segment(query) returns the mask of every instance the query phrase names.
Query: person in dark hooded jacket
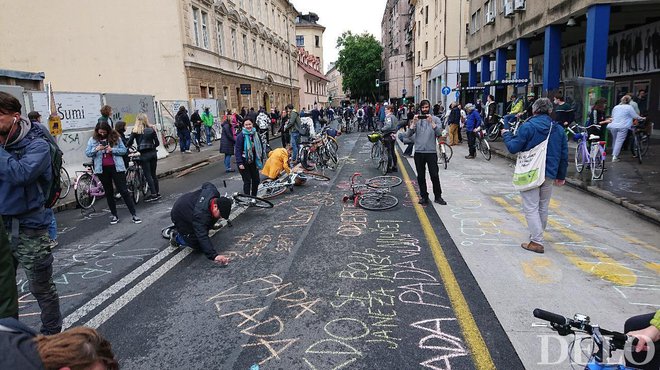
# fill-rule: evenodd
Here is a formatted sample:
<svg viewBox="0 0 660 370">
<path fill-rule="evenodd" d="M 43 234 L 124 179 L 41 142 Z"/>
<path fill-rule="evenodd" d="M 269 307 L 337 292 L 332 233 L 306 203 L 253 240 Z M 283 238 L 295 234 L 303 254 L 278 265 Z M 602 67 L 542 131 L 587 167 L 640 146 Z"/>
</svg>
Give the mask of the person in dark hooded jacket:
<svg viewBox="0 0 660 370">
<path fill-rule="evenodd" d="M 220 142 L 220 152 L 225 154 L 224 160 L 225 170 L 227 173 L 236 171 L 231 168 L 231 158 L 234 153 L 234 148 L 236 139 L 235 128 L 232 124 L 232 116 L 228 113 L 226 120 L 222 124 L 222 132 Z"/>
<path fill-rule="evenodd" d="M 212 183 L 206 182 L 198 190 L 182 195 L 175 203 L 171 211 L 171 218 L 176 231 L 172 232 L 170 239 L 171 247 L 188 246 L 204 253 L 208 259 L 222 266 L 229 264 L 229 258 L 216 252 L 208 234 L 220 218 L 228 219 L 231 212 L 231 200 L 225 197 L 220 197 L 219 191 Z"/>
</svg>

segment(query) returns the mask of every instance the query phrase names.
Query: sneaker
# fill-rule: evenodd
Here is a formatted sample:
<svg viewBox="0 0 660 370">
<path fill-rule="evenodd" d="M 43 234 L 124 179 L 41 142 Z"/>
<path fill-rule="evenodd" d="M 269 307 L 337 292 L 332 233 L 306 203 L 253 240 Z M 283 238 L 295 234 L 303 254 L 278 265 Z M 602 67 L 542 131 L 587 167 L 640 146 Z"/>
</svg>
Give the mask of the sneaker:
<svg viewBox="0 0 660 370">
<path fill-rule="evenodd" d="M 178 233 L 174 230 L 172 230 L 170 234 L 170 236 L 169 245 L 174 248 L 178 248 L 180 246 L 176 239 Z"/>
<path fill-rule="evenodd" d="M 152 200 L 156 201 L 161 199 L 162 197 L 158 192 L 154 197 L 154 199 Z"/>
<path fill-rule="evenodd" d="M 186 153 L 192 153 L 192 151 L 190 150 L 186 150 Z"/>
<path fill-rule="evenodd" d="M 612 158 L 612 162 L 619 162 L 620 160 L 617 156 L 613 156 Z"/>
<path fill-rule="evenodd" d="M 210 143 L 208 143 L 207 146 L 212 146 L 212 144 Z"/>
<path fill-rule="evenodd" d="M 429 202 L 428 198 L 421 198 L 418 203 L 421 205 L 427 205 Z"/>
<path fill-rule="evenodd" d="M 59 244 L 59 242 L 55 239 L 51 239 L 50 242 L 50 248 L 54 248 L 58 246 Z"/>
<path fill-rule="evenodd" d="M 115 199 L 121 199 L 122 197 L 123 196 L 119 193 L 115 193 L 114 196 Z"/>
<path fill-rule="evenodd" d="M 466 158 L 464 159 L 475 159 L 475 156 L 470 155 L 468 155 L 464 157 Z"/>
<path fill-rule="evenodd" d="M 150 194 L 151 195 L 147 195 L 144 199 L 144 200 L 146 203 L 151 202 L 155 200 L 155 196 Z"/>
<path fill-rule="evenodd" d="M 138 216 L 134 215 L 133 217 L 132 215 L 132 221 L 136 224 L 140 224 L 142 221 Z"/>
<path fill-rule="evenodd" d="M 436 203 L 441 205 L 445 205 L 447 204 L 442 197 L 436 197 L 434 201 Z"/>
<path fill-rule="evenodd" d="M 114 216 L 111 216 L 110 220 L 110 224 L 113 225 L 118 223 L 119 221 L 118 217 L 113 215 Z"/>
</svg>

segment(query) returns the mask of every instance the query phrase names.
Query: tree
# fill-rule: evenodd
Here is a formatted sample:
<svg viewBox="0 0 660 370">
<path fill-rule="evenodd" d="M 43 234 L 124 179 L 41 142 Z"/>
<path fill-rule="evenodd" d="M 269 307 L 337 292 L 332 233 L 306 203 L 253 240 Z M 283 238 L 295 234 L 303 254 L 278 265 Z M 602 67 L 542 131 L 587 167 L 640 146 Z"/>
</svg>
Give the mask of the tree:
<svg viewBox="0 0 660 370">
<path fill-rule="evenodd" d="M 350 31 L 346 31 L 337 39 L 337 48 L 340 49 L 338 59 L 336 63 L 337 69 L 342 75 L 343 81 L 342 88 L 344 92 L 350 91 L 351 97 L 356 99 L 369 98 L 375 102 L 377 90 L 376 81 L 379 77 L 381 66 L 381 57 L 383 48 L 373 35 L 365 33 L 358 35 L 354 35 Z"/>
</svg>

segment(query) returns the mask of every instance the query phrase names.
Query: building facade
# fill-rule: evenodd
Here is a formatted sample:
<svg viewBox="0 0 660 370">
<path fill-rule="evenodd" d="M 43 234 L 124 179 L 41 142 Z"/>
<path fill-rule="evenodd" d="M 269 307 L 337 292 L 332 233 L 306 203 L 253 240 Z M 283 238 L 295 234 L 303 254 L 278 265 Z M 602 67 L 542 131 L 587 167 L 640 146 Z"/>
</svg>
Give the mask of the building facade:
<svg viewBox="0 0 660 370">
<path fill-rule="evenodd" d="M 334 63 L 330 63 L 330 69 L 325 75 L 327 81 L 328 103 L 333 106 L 339 106 L 342 101 L 349 100 L 349 95 L 343 91 L 343 79 L 342 75 L 339 71 Z"/>
<path fill-rule="evenodd" d="M 458 98 L 454 90 L 462 84 L 463 80 L 467 84 L 468 62 L 468 54 L 465 41 L 465 25 L 470 4 L 467 0 L 409 0 L 412 7 L 412 20 L 414 43 L 414 71 L 413 84 L 415 100 L 428 99 L 432 104 L 439 103 L 446 107 Z M 453 90 L 447 95 L 442 94 L 443 87 L 448 87 Z"/>
<path fill-rule="evenodd" d="M 324 26 L 318 24 L 319 16 L 314 13 L 309 13 L 307 14 L 300 14 L 296 19 L 295 25 L 296 27 L 296 47 L 302 47 L 310 54 L 320 59 L 322 74 L 324 70 L 323 49 L 323 34 L 325 30 Z"/>
<path fill-rule="evenodd" d="M 308 52 L 303 48 L 299 46 L 298 51 L 298 79 L 302 84 L 300 91 L 300 109 L 311 110 L 316 104 L 318 108 L 325 107 L 328 105 L 327 79 L 321 71 L 321 59 Z"/>
<path fill-rule="evenodd" d="M 394 103 L 398 102 L 403 98 L 404 93 L 408 96 L 412 95 L 413 57 L 414 42 L 412 34 L 411 15 L 412 8 L 408 0 L 388 0 L 381 24 L 381 39 L 383 50 L 382 66 L 384 71 L 382 84 L 382 91 L 386 99 Z"/>
<path fill-rule="evenodd" d="M 557 0 L 547 2 L 516 0 L 470 1 L 470 20 L 468 26 L 468 49 L 471 62 L 469 83 L 473 86 L 491 80 L 501 80 L 507 77 L 531 80 L 526 88 L 541 94 L 549 95 L 559 92 L 575 103 L 578 117 L 583 117 L 595 99 L 602 96 L 609 100 L 609 107 L 613 106 L 624 93 L 637 95 L 641 89 L 647 92 L 645 105 L 649 116 L 655 120 L 659 119 L 660 93 L 660 4 L 656 1 Z M 597 84 L 598 89 L 581 87 L 586 83 Z M 514 64 L 513 70 L 507 70 L 506 66 Z"/>
<path fill-rule="evenodd" d="M 3 36 L 3 50 L 21 50 L 15 53 L 0 52 L 0 65 L 7 69 L 44 71 L 46 78 L 59 91 L 131 93 L 155 95 L 157 100 L 187 100 L 193 98 L 216 98 L 222 106 L 232 108 L 264 105 L 281 107 L 290 102 L 298 102 L 297 53 L 295 46 L 295 19 L 298 13 L 288 0 L 259 1 L 255 0 L 184 0 L 170 1 L 146 0 L 137 2 L 122 0 L 102 3 L 76 2 L 75 7 L 44 0 L 18 2 L 0 14 L 0 32 Z M 12 19 L 23 19 L 25 14 L 31 14 L 30 32 L 14 32 Z M 241 95 L 240 84 L 251 84 L 250 95 Z M 56 33 L 53 28 L 53 19 L 67 20 L 57 23 Z M 90 15 L 71 17 L 72 12 Z M 158 8 L 158 16 L 144 16 L 152 13 Z M 114 21 L 100 23 L 100 18 Z"/>
</svg>

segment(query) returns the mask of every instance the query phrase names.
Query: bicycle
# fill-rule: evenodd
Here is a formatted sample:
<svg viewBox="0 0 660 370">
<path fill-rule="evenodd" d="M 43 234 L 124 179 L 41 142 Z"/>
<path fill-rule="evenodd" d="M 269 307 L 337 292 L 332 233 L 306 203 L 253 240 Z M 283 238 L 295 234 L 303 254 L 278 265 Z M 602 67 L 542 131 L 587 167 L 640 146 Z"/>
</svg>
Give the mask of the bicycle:
<svg viewBox="0 0 660 370">
<path fill-rule="evenodd" d="M 301 142 L 297 160 L 302 165 L 304 169 L 310 171 L 314 170 L 318 167 L 322 168 L 328 168 L 334 171 L 338 165 L 338 158 L 336 153 L 338 148 L 338 142 L 327 134 L 327 128 L 324 128 L 320 134 L 310 139 L 312 141 L 305 142 Z"/>
<path fill-rule="evenodd" d="M 373 143 L 370 156 L 373 164 L 384 176 L 388 170 L 390 156 L 393 155 L 388 150 L 384 143 L 385 137 L 382 133 L 378 132 L 374 132 L 368 135 L 368 140 Z"/>
<path fill-rule="evenodd" d="M 606 142 L 601 140 L 599 135 L 592 134 L 588 134 L 589 129 L 596 129 L 600 130 L 600 125 L 591 125 L 587 127 L 581 127 L 577 125 L 573 125 L 566 128 L 566 130 L 573 134 L 574 140 L 578 143 L 575 154 L 575 165 L 577 173 L 582 173 L 585 166 L 589 166 L 592 174 L 592 180 L 597 180 L 602 178 L 605 168 L 606 151 L 605 148 Z"/>
<path fill-rule="evenodd" d="M 361 177 L 361 173 L 357 172 L 351 176 L 351 188 L 352 194 L 343 197 L 343 202 L 352 201 L 355 207 L 359 206 L 367 210 L 377 211 L 390 209 L 396 206 L 399 201 L 396 197 L 390 194 L 391 188 L 399 185 L 403 182 L 401 178 L 394 176 L 379 176 L 369 179 L 363 183 L 357 181 Z"/>
<path fill-rule="evenodd" d="M 129 154 L 129 166 L 126 172 L 126 178 L 127 188 L 131 195 L 135 204 L 139 203 L 141 196 L 146 197 L 149 190 L 147 181 L 140 163 L 140 153 L 134 152 Z"/>
<path fill-rule="evenodd" d="M 77 178 L 74 184 L 74 194 L 78 205 L 84 209 L 89 209 L 94 205 L 96 198 L 101 197 L 105 195 L 105 191 L 101 182 L 97 175 L 92 170 L 93 166 L 92 162 L 83 163 L 83 166 L 87 169 L 84 171 L 76 171 L 76 175 L 81 174 Z"/>
<path fill-rule="evenodd" d="M 475 133 L 476 134 L 476 138 L 475 145 L 476 143 L 476 148 L 482 155 L 485 159 L 489 161 L 490 160 L 492 155 L 491 152 L 489 144 L 485 139 L 485 133 L 487 132 L 483 129 L 478 129 L 480 130 Z"/>
<path fill-rule="evenodd" d="M 231 208 L 232 212 L 239 207 L 268 209 L 273 208 L 273 204 L 268 200 L 258 197 L 235 192 L 230 196 L 226 192 L 223 197 L 230 199 L 232 202 Z M 161 236 L 169 241 L 172 231 L 175 231 L 174 224 L 171 224 L 161 230 Z M 215 229 L 219 228 L 222 221 L 222 218 L 212 227 Z M 226 219 L 227 225 L 231 226 L 231 222 Z"/>
<path fill-rule="evenodd" d="M 59 199 L 64 199 L 69 194 L 71 187 L 71 179 L 67 170 L 63 167 L 61 167 L 60 174 L 60 182 L 61 192 L 59 196 Z M 64 159 L 62 163 L 63 165 L 64 163 Z"/>
<path fill-rule="evenodd" d="M 446 171 L 447 167 L 448 169 L 448 164 L 453 155 L 453 149 L 445 141 L 447 134 L 446 129 L 442 131 L 442 136 L 438 137 L 438 144 L 437 148 L 438 164 L 442 165 Z"/>
<path fill-rule="evenodd" d="M 576 331 L 585 333 L 590 335 L 596 348 L 590 355 L 589 360 L 584 369 L 587 370 L 633 370 L 635 369 L 618 364 L 607 364 L 603 362 L 611 356 L 612 352 L 621 349 L 625 349 L 627 343 L 630 339 L 632 346 L 636 346 L 637 338 L 633 338 L 619 332 L 603 329 L 598 325 L 590 323 L 590 317 L 580 314 L 575 314 L 573 319 L 568 318 L 557 314 L 536 308 L 533 312 L 534 317 L 550 322 L 550 324 L 533 324 L 533 326 L 538 326 L 549 327 L 561 336 L 574 335 Z M 570 354 L 569 348 L 569 358 L 572 366 L 575 361 Z M 612 336 L 611 340 L 605 340 L 604 336 Z M 571 348 L 575 343 L 576 339 L 570 344 Z"/>
<path fill-rule="evenodd" d="M 165 128 L 163 128 L 160 133 L 161 135 L 161 141 L 163 146 L 168 153 L 173 153 L 176 149 L 178 144 L 178 140 L 174 134 L 174 136 L 168 131 L 166 135 Z"/>
<path fill-rule="evenodd" d="M 649 147 L 649 136 L 646 130 L 646 120 L 640 120 L 637 125 L 633 125 L 630 129 L 632 136 L 631 149 L 633 156 L 637 158 L 640 165 L 643 161 L 642 158 L 647 154 Z"/>
<path fill-rule="evenodd" d="M 302 184 L 309 179 L 320 181 L 328 181 L 331 179 L 324 175 L 295 168 L 288 174 L 285 173 L 276 179 L 266 179 L 260 182 L 257 192 L 257 196 L 261 198 L 268 199 L 275 197 L 284 193 L 288 188 L 292 193 L 294 185 Z"/>
</svg>

